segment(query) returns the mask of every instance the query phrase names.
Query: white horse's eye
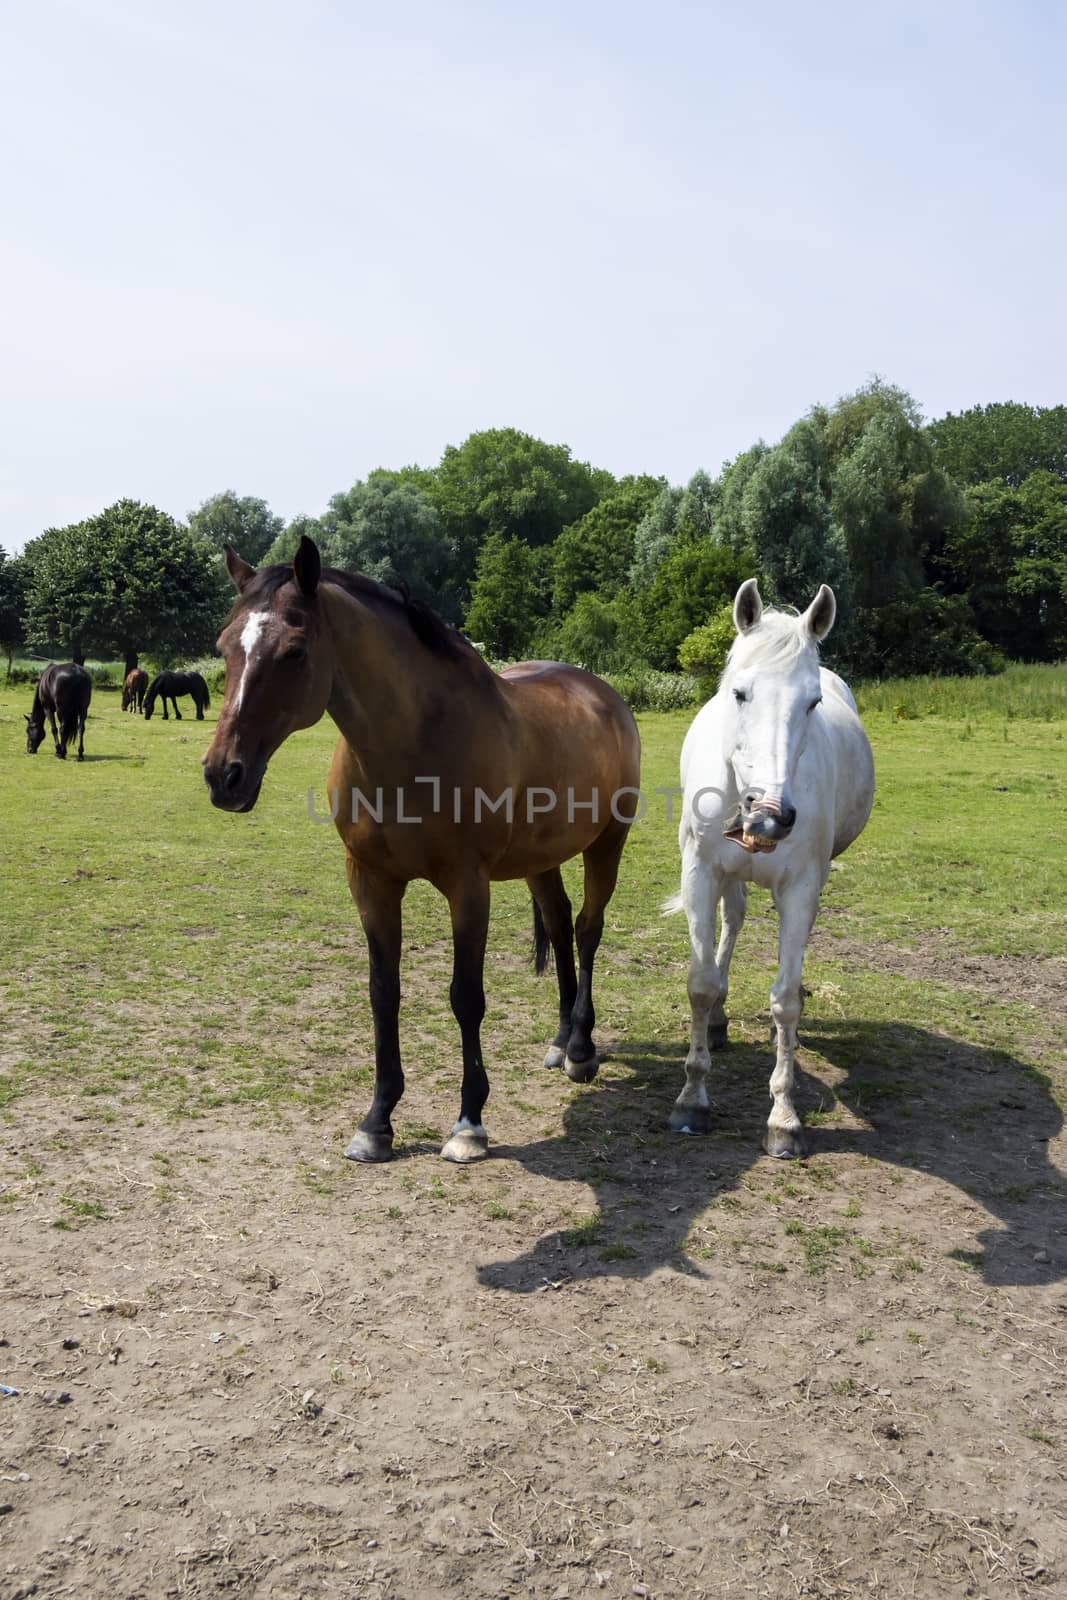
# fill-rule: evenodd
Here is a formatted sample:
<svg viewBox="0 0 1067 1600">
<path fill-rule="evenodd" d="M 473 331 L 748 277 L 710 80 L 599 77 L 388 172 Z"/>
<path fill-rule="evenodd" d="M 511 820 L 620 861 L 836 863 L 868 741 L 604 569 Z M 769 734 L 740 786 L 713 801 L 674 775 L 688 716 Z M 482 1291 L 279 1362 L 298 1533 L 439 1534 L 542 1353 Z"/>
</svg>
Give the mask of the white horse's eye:
<svg viewBox="0 0 1067 1600">
<path fill-rule="evenodd" d="M 743 704 L 748 698 L 747 694 L 743 691 L 738 689 L 733 690 L 735 701 L 739 704 Z"/>
<path fill-rule="evenodd" d="M 808 705 L 807 710 L 809 714 L 821 703 L 822 697 L 821 695 L 817 697 Z"/>
</svg>

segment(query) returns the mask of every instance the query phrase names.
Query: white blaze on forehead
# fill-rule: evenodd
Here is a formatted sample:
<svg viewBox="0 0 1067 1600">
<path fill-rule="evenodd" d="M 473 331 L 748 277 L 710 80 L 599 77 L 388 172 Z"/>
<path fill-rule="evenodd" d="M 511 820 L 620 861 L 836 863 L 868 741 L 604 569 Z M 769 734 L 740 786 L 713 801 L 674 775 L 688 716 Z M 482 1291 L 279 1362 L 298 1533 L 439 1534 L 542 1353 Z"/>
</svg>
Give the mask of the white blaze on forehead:
<svg viewBox="0 0 1067 1600">
<path fill-rule="evenodd" d="M 265 609 L 249 615 L 242 630 L 240 641 L 245 657 L 242 673 L 235 699 L 235 710 L 239 710 L 242 703 L 245 684 L 258 644 L 261 633 L 267 622 L 269 613 Z"/>
</svg>

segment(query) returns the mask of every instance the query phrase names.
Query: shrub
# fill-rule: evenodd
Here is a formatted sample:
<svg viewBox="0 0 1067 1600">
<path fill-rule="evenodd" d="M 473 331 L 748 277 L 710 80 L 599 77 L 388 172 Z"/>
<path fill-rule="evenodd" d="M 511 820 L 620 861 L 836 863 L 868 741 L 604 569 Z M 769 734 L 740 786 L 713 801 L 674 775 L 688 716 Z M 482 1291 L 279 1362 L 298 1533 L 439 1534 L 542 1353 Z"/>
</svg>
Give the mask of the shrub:
<svg viewBox="0 0 1067 1600">
<path fill-rule="evenodd" d="M 703 698 L 708 698 L 714 693 L 724 668 L 727 655 L 736 635 L 732 604 L 726 604 L 719 609 L 709 622 L 695 628 L 682 642 L 678 651 L 678 659 L 683 671 L 697 677 Z"/>
<path fill-rule="evenodd" d="M 851 675 L 868 680 L 892 677 L 993 675 L 1002 672 L 1007 664 L 1001 653 L 978 633 L 968 603 L 963 596 L 947 597 L 930 588 L 878 608 L 857 610 L 843 652 Z"/>
<path fill-rule="evenodd" d="M 703 697 L 697 679 L 687 674 L 666 673 L 647 667 L 635 667 L 621 672 L 604 674 L 605 679 L 610 683 L 634 711 L 672 711 L 689 709 L 701 703 Z"/>
</svg>

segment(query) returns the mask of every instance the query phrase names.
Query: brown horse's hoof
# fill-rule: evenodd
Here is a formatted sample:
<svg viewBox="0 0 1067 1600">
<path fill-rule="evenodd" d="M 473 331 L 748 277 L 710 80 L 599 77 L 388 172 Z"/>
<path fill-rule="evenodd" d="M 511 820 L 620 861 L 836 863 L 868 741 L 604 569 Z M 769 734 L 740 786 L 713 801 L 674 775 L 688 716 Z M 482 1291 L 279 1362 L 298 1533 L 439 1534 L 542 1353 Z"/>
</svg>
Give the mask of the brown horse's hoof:
<svg viewBox="0 0 1067 1600">
<path fill-rule="evenodd" d="M 374 1135 L 359 1129 L 353 1136 L 345 1152 L 345 1157 L 350 1160 L 368 1163 L 380 1163 L 392 1159 L 393 1151 L 393 1135 Z"/>
<path fill-rule="evenodd" d="M 767 1154 L 777 1159 L 803 1159 L 807 1153 L 802 1131 L 768 1127 L 763 1142 L 763 1148 Z"/>
<path fill-rule="evenodd" d="M 595 1051 L 588 1059 L 578 1062 L 573 1061 L 568 1055 L 564 1059 L 564 1069 L 567 1075 L 572 1081 L 580 1083 L 589 1083 L 595 1078 L 599 1069 L 599 1060 Z"/>
</svg>

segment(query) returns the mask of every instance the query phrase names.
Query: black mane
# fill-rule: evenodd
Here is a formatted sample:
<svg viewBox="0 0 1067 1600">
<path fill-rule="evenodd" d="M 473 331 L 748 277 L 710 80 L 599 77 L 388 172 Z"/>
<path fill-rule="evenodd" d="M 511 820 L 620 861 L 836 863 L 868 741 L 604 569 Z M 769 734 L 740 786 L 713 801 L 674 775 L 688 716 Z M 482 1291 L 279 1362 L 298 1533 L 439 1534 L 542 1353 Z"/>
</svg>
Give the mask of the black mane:
<svg viewBox="0 0 1067 1600">
<path fill-rule="evenodd" d="M 401 611 L 416 637 L 432 652 L 460 661 L 483 660 L 472 645 L 429 605 L 410 596 L 405 589 L 394 588 L 367 576 L 330 567 L 322 567 L 320 581 L 336 585 L 355 598 L 383 611 Z M 259 568 L 241 592 L 228 620 L 232 620 L 244 606 L 270 601 L 287 582 L 295 581 L 292 564 L 284 563 Z"/>
</svg>

